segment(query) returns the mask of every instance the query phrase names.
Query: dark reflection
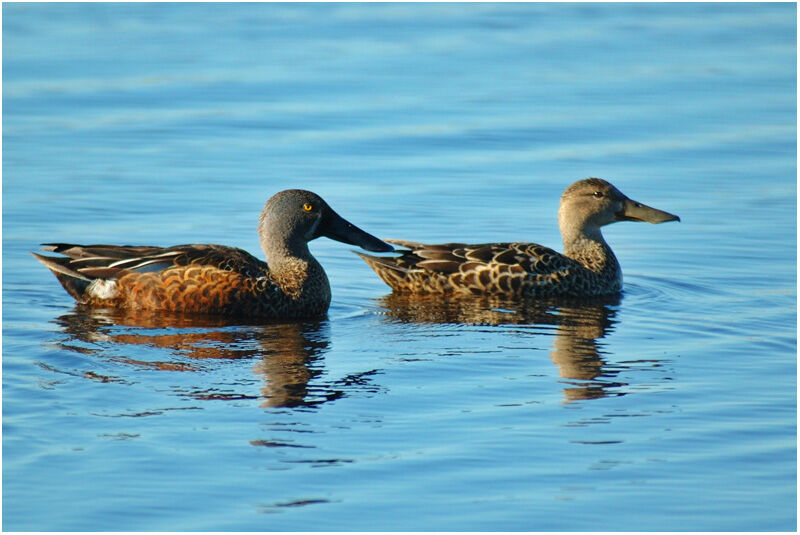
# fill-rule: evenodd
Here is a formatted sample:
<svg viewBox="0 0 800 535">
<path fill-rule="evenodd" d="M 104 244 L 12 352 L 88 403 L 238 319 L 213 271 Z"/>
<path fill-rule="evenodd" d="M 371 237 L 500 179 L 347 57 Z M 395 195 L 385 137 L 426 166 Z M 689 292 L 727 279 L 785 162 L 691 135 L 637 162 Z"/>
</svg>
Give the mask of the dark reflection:
<svg viewBox="0 0 800 535">
<path fill-rule="evenodd" d="M 625 384 L 612 381 L 620 370 L 610 368 L 601 356 L 598 341 L 614 330 L 616 308 L 620 301 L 620 296 L 584 299 L 542 299 L 521 301 L 489 296 L 411 296 L 392 293 L 377 300 L 389 318 L 395 321 L 417 323 L 443 323 L 481 325 L 521 325 L 542 326 L 555 333 L 551 358 L 558 367 L 560 375 L 570 385 L 563 390 L 566 400 L 592 399 L 611 395 L 623 395 L 611 389 Z"/>
<path fill-rule="evenodd" d="M 228 384 L 224 390 L 211 385 L 204 389 L 179 392 L 183 395 L 202 400 L 225 400 L 261 398 L 263 407 L 310 407 L 344 396 L 347 390 L 370 388 L 372 371 L 330 382 L 311 382 L 323 373 L 321 360 L 329 346 L 328 322 L 313 321 L 293 323 L 249 324 L 224 318 L 145 312 L 137 312 L 103 309 L 89 309 L 77 306 L 74 313 L 63 315 L 55 320 L 70 337 L 59 344 L 66 349 L 86 354 L 99 354 L 111 360 L 140 368 L 191 372 L 200 370 L 215 359 L 255 359 L 253 371 L 262 381 L 261 396 L 239 392 L 231 392 Z M 127 345 L 161 349 L 169 358 L 153 361 L 122 356 Z M 113 377 L 89 371 L 82 376 L 98 381 L 126 383 L 128 379 Z"/>
</svg>

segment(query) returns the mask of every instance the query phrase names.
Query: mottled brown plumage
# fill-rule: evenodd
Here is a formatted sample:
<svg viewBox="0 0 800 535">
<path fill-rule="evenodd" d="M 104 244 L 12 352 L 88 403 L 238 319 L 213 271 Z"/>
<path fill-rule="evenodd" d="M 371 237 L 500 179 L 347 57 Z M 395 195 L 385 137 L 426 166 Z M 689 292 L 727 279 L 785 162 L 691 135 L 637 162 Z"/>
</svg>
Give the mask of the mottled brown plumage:
<svg viewBox="0 0 800 535">
<path fill-rule="evenodd" d="M 622 275 L 618 261 L 602 236 L 600 227 L 618 221 L 647 221 L 652 223 L 679 220 L 677 216 L 651 208 L 629 199 L 610 183 L 596 177 L 576 182 L 567 188 L 562 196 L 559 211 L 559 223 L 565 250 L 564 254 L 534 243 L 498 243 L 476 244 L 452 243 L 433 245 L 401 240 L 385 240 L 405 248 L 398 257 L 379 257 L 358 253 L 394 291 L 404 293 L 431 294 L 491 294 L 524 297 L 565 296 L 580 297 L 613 294 L 622 289 Z"/>
<path fill-rule="evenodd" d="M 269 265 L 240 249 L 218 245 L 195 244 L 170 247 L 54 244 L 46 244 L 42 249 L 64 255 L 56 258 L 32 253 L 52 271 L 70 295 L 80 302 L 91 306 L 224 315 L 269 319 L 292 319 L 320 317 L 326 313 L 331 300 L 330 286 L 323 268 L 309 252 L 307 242 L 322 235 L 374 251 L 391 251 L 391 247 L 341 218 L 318 196 L 305 190 L 286 190 L 275 195 L 266 204 L 260 218 L 258 230 Z"/>
</svg>

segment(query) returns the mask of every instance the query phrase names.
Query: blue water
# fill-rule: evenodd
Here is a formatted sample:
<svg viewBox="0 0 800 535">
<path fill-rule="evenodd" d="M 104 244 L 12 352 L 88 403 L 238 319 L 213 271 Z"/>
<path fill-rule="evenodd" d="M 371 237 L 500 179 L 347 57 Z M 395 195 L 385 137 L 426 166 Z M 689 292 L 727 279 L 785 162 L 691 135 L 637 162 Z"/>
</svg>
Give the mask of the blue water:
<svg viewBox="0 0 800 535">
<path fill-rule="evenodd" d="M 773 4 L 5 4 L 3 13 L 3 392 L 3 526 L 4 530 L 793 530 L 797 529 L 796 5 Z M 588 176 L 606 177 L 633 199 L 682 216 L 681 224 L 616 224 L 604 232 L 622 264 L 626 288 L 619 298 L 588 302 L 544 302 L 528 306 L 490 300 L 409 300 L 395 296 L 345 244 L 318 239 L 310 246 L 332 280 L 333 302 L 326 320 L 259 326 L 78 309 L 51 274 L 28 254 L 42 242 L 145 244 L 224 243 L 262 256 L 254 228 L 265 199 L 288 186 L 315 190 L 346 218 L 377 236 L 425 241 L 533 241 L 561 249 L 556 218 L 559 195 L 569 183 Z"/>
</svg>

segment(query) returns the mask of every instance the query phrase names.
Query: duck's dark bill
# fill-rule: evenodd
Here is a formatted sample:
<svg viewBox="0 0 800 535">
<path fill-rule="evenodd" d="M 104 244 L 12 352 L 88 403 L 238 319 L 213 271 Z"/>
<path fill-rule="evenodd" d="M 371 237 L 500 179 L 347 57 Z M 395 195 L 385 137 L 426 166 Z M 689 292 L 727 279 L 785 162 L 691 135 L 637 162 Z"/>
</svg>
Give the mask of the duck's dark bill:
<svg viewBox="0 0 800 535">
<path fill-rule="evenodd" d="M 617 213 L 617 221 L 642 221 L 656 224 L 671 221 L 680 221 L 680 218 L 676 215 L 656 209 L 629 199 L 625 199 L 622 210 Z"/>
<path fill-rule="evenodd" d="M 358 246 L 366 250 L 376 252 L 390 252 L 394 250 L 392 246 L 369 234 L 347 221 L 331 210 L 325 221 L 321 222 L 317 234 L 323 236 L 345 243 Z"/>
</svg>

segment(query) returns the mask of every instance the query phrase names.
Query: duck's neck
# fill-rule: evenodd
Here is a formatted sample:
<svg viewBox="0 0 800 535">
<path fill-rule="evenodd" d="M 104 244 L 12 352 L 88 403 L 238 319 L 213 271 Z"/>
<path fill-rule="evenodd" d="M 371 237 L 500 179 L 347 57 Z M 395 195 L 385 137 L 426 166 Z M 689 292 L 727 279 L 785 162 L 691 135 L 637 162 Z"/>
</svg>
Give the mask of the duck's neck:
<svg viewBox="0 0 800 535">
<path fill-rule="evenodd" d="M 577 227 L 579 226 L 562 225 L 561 230 L 564 247 L 564 255 L 578 262 L 591 271 L 605 278 L 614 279 L 621 279 L 621 272 L 619 264 L 613 252 L 604 239 L 599 227 L 591 226 Z"/>
<path fill-rule="evenodd" d="M 272 239 L 268 236 L 262 236 L 261 244 L 265 254 L 269 268 L 270 277 L 281 289 L 288 296 L 294 299 L 299 299 L 309 295 L 323 297 L 330 295 L 330 289 L 327 277 L 322 267 L 316 259 L 311 255 L 306 242 L 294 243 L 279 239 Z"/>
</svg>

